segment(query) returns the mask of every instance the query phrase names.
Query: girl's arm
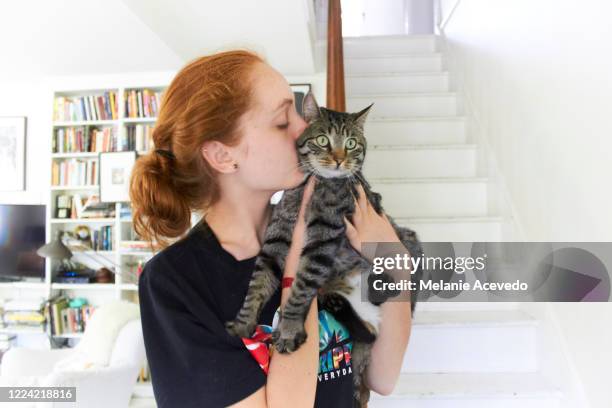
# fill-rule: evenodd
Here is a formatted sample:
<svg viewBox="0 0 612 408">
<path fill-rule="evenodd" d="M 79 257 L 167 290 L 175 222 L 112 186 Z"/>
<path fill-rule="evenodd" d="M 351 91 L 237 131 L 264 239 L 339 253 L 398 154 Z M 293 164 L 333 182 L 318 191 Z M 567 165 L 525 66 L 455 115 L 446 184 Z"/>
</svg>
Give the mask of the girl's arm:
<svg viewBox="0 0 612 408">
<path fill-rule="evenodd" d="M 319 344 L 318 319 L 318 310 L 315 296 L 312 302 L 305 321 L 305 329 L 308 337 L 299 349 L 289 354 L 283 354 L 273 351 L 270 363 L 268 377 L 266 385 L 245 399 L 231 406 L 237 408 L 290 407 L 294 408 L 305 407 L 312 408 L 314 404 L 317 379 Z M 315 178 L 311 177 L 305 188 L 301 207 L 293 234 L 292 243 L 287 256 L 284 277 L 295 277 L 302 248 L 304 242 L 305 228 L 304 211 L 313 191 Z M 284 288 L 281 294 L 281 310 L 291 294 L 291 288 Z"/>
<path fill-rule="evenodd" d="M 382 316 L 379 333 L 372 347 L 371 354 L 371 362 L 366 371 L 366 383 L 370 389 L 382 395 L 387 395 L 392 392 L 399 377 L 405 351 L 407 347 L 411 331 L 412 319 L 410 297 L 405 300 L 385 302 L 380 306 Z M 357 251 L 361 251 L 361 242 L 401 242 L 385 214 L 378 215 L 367 199 L 363 187 L 358 185 L 359 197 L 356 204 L 352 223 L 345 219 L 347 227 L 347 236 L 351 244 Z M 411 270 L 401 271 L 409 276 Z M 407 248 L 405 253 L 410 256 Z"/>
</svg>

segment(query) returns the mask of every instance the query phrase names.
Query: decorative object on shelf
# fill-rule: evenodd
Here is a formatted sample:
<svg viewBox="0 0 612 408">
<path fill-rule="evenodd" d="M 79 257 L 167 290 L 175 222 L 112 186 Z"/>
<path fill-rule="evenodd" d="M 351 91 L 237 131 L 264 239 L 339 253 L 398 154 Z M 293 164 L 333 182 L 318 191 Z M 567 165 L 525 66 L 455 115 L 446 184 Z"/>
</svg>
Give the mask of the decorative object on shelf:
<svg viewBox="0 0 612 408">
<path fill-rule="evenodd" d="M 91 231 L 89 227 L 85 225 L 79 225 L 75 228 L 74 233 L 77 239 L 78 239 L 83 243 L 91 243 Z"/>
<path fill-rule="evenodd" d="M 56 218 L 60 219 L 64 219 L 71 218 L 72 200 L 72 196 L 63 194 L 57 196 L 56 203 Z"/>
<path fill-rule="evenodd" d="M 37 250 L 38 255 L 44 258 L 55 259 L 61 262 L 60 266 L 58 268 L 59 272 L 70 268 L 67 263 L 72 256 L 73 255 L 69 248 L 62 242 L 63 231 L 58 231 L 54 240 L 44 245 Z"/>
<path fill-rule="evenodd" d="M 113 283 L 115 282 L 114 275 L 108 268 L 104 267 L 102 267 L 95 272 L 95 282 L 98 283 Z"/>
<path fill-rule="evenodd" d="M 302 110 L 303 100 L 307 93 L 311 91 L 311 84 L 307 83 L 301 84 L 289 84 L 294 94 L 295 100 L 295 106 L 297 111 L 301 114 Z"/>
<path fill-rule="evenodd" d="M 100 153 L 100 202 L 129 202 L 129 183 L 131 172 L 136 160 L 136 152 L 132 151 L 128 152 Z"/>
<path fill-rule="evenodd" d="M 20 191 L 25 189 L 25 149 L 26 127 L 26 117 L 0 117 L 0 175 L 0 191 Z"/>
</svg>

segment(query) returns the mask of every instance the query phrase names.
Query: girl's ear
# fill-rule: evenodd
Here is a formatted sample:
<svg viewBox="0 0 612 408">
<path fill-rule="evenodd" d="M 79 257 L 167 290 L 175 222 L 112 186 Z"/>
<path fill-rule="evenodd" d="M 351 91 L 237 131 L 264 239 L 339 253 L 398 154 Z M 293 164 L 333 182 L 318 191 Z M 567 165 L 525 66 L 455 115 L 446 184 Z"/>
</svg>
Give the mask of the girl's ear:
<svg viewBox="0 0 612 408">
<path fill-rule="evenodd" d="M 363 127 L 365 122 L 365 120 L 370 110 L 374 103 L 373 103 L 369 105 L 369 106 L 357 113 L 353 114 L 355 122 L 358 126 Z"/>
<path fill-rule="evenodd" d="M 201 154 L 211 167 L 221 173 L 231 173 L 236 171 L 234 165 L 235 161 L 232 156 L 232 153 L 228 147 L 219 141 L 210 141 L 203 144 L 200 150 Z"/>
<path fill-rule="evenodd" d="M 303 115 L 305 120 L 309 125 L 313 121 L 319 118 L 321 114 L 320 110 L 313 93 L 309 91 L 304 98 L 303 103 Z"/>
</svg>

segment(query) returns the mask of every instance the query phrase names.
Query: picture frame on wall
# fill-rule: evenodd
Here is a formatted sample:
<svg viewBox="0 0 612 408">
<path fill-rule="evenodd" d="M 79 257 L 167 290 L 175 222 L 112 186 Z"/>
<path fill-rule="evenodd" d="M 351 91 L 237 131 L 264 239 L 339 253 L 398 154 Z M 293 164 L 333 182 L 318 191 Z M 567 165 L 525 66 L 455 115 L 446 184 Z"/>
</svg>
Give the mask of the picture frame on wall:
<svg viewBox="0 0 612 408">
<path fill-rule="evenodd" d="M 26 135 L 26 117 L 0 117 L 0 191 L 23 191 L 25 188 L 25 157 Z"/>
<path fill-rule="evenodd" d="M 128 151 L 124 152 L 108 152 L 100 153 L 99 158 L 99 164 L 100 176 L 99 184 L 100 202 L 129 202 L 129 183 L 132 170 L 136 160 L 137 156 L 135 151 Z"/>
<path fill-rule="evenodd" d="M 303 104 L 303 100 L 307 93 L 312 90 L 311 84 L 307 83 L 298 83 L 296 84 L 290 84 L 291 89 L 294 93 L 295 99 L 295 104 L 296 110 L 303 118 L 302 108 Z"/>
</svg>

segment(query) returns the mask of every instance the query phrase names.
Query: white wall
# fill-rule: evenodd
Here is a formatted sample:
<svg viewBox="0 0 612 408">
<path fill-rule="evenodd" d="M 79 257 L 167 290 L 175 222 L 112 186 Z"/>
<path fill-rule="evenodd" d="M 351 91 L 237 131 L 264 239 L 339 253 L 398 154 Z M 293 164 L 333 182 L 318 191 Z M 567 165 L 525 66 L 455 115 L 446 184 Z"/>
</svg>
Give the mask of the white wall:
<svg viewBox="0 0 612 408">
<path fill-rule="evenodd" d="M 611 97 L 612 93 L 612 55 L 609 51 L 612 38 L 612 3 L 602 0 L 515 0 L 511 1 L 461 0 L 444 29 L 453 86 L 464 94 L 466 114 L 471 118 L 472 139 L 485 144 L 508 193 L 510 208 L 522 228 L 525 241 L 612 241 L 612 120 Z M 609 371 L 612 366 L 612 304 L 549 303 L 523 306 L 542 319 L 546 336 L 541 349 L 544 354 L 555 348 L 566 355 L 548 363 L 548 370 L 559 368 L 558 376 L 568 388 L 572 402 L 567 407 L 610 407 Z M 456 0 L 442 0 L 442 16 L 448 16 Z M 582 388 L 587 402 L 580 400 Z"/>
<path fill-rule="evenodd" d="M 567 241 L 612 240 L 612 189 L 608 188 L 612 171 L 612 127 L 610 103 L 612 92 L 612 55 L 609 51 L 612 34 L 609 22 L 612 12 L 612 3 L 601 0 L 572 1 L 568 0 L 511 1 L 465 0 L 460 3 L 445 30 L 449 45 L 456 60 L 458 86 L 465 88 L 474 113 L 478 117 L 505 179 L 515 210 L 525 232 L 525 239 Z"/>
<path fill-rule="evenodd" d="M 26 142 L 25 191 L 0 192 L 0 204 L 46 204 L 48 196 L 45 191 L 50 182 L 50 154 L 53 93 L 41 77 L 25 81 L 12 81 L 7 78 L 4 82 L 0 81 L 0 116 L 26 116 Z"/>
</svg>

